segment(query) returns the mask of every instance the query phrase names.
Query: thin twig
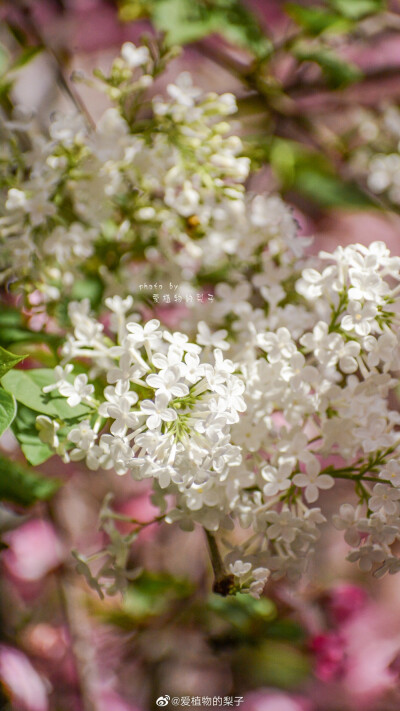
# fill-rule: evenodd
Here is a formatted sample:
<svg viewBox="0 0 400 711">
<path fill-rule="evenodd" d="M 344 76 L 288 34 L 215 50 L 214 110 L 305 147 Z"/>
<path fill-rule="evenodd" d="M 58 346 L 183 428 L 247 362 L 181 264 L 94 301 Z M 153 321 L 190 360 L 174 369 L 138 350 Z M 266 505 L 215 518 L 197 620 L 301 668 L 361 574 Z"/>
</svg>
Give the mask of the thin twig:
<svg viewBox="0 0 400 711">
<path fill-rule="evenodd" d="M 93 690 L 91 660 L 92 648 L 87 638 L 88 624 L 86 615 L 82 608 L 80 593 L 74 581 L 75 574 L 71 568 L 64 563 L 54 573 L 61 611 L 71 639 L 71 649 L 75 663 L 78 681 L 80 697 L 83 711 L 96 711 L 96 706 L 93 700 Z M 53 502 L 47 502 L 46 508 L 48 516 L 61 539 L 65 540 L 66 536 L 58 520 L 57 512 Z"/>
<path fill-rule="evenodd" d="M 18 4 L 21 11 L 28 29 L 38 44 L 43 47 L 51 59 L 53 64 L 56 75 L 56 79 L 62 89 L 74 105 L 78 112 L 82 114 L 90 127 L 95 129 L 95 123 L 79 94 L 70 82 L 65 74 L 64 65 L 62 60 L 58 53 L 47 41 L 35 19 L 30 6 L 23 0 L 19 0 Z"/>
</svg>

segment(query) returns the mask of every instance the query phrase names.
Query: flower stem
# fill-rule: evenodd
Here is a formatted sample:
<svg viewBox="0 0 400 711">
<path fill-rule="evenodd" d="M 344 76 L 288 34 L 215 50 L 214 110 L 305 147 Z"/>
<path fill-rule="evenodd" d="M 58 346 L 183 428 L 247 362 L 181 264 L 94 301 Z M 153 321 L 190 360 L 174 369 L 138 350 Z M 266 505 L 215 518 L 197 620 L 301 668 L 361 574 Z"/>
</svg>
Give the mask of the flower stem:
<svg viewBox="0 0 400 711">
<path fill-rule="evenodd" d="M 218 594 L 225 597 L 233 591 L 234 587 L 234 575 L 227 573 L 220 554 L 214 535 L 207 530 L 204 529 L 206 535 L 210 557 L 214 573 L 214 578 L 213 591 Z"/>
</svg>

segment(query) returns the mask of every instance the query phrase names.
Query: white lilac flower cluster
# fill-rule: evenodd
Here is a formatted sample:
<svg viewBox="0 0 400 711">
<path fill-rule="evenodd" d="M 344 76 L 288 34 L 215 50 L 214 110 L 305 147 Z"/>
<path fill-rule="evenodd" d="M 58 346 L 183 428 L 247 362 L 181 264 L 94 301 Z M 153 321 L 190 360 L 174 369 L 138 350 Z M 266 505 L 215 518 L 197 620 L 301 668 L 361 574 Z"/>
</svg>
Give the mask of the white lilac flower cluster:
<svg viewBox="0 0 400 711">
<path fill-rule="evenodd" d="M 70 303 L 69 311 L 74 330 L 63 348 L 64 363 L 56 368 L 56 383 L 44 388 L 45 393 L 55 389 L 73 406 L 82 403 L 92 407 L 94 420 L 85 419 L 71 429 L 63 446 L 64 460 L 84 461 L 91 470 L 114 468 L 119 475 L 130 471 L 136 480 L 151 478 L 156 481 L 161 492 L 173 491 L 176 495 L 176 508 L 169 512 L 169 520 L 186 520 L 187 526 L 197 522 L 214 531 L 231 512 L 226 486 L 231 468 L 241 463 L 241 449 L 231 443 L 230 430 L 245 407 L 243 398 L 244 384 L 231 361 L 224 358 L 220 347 L 226 347 L 222 332 L 218 339 L 207 339 L 208 329 L 199 327 L 198 345 L 190 342 L 184 333 L 161 330 L 159 321 L 152 319 L 143 325 L 125 316 L 132 305 L 132 298 L 115 297 L 106 301 L 113 314 L 111 328 L 117 330 L 117 342 L 112 342 L 98 322 L 89 316 L 89 302 Z M 39 419 L 40 437 L 50 444 L 58 423 L 42 416 Z M 89 374 L 75 374 L 70 359 L 90 359 L 91 369 Z M 103 383 L 102 389 L 95 394 L 94 379 Z"/>
<path fill-rule="evenodd" d="M 400 109 L 394 105 L 389 105 L 382 112 L 375 114 L 364 111 L 357 119 L 358 132 L 363 142 L 362 146 L 355 150 L 351 162 L 351 166 L 355 174 L 366 179 L 368 188 L 377 195 L 385 196 L 394 204 L 400 204 Z"/>
<path fill-rule="evenodd" d="M 389 406 L 389 393 L 398 383 L 392 375 L 400 370 L 398 297 L 400 290 L 400 258 L 391 256 L 384 243 L 376 242 L 367 247 L 355 244 L 304 262 L 300 278 L 295 278 L 294 290 L 266 303 L 260 319 L 253 319 L 251 331 L 240 316 L 249 295 L 244 286 L 233 305 L 236 328 L 215 330 L 204 322 L 197 324 L 196 344 L 184 333 L 163 331 L 154 318 L 142 325 L 129 314 L 133 299 L 109 298 L 106 303 L 112 314 L 109 338 L 102 324 L 90 316 L 87 303 L 69 305 L 74 332 L 64 345 L 54 387 L 73 405 L 84 402 L 94 413 L 70 430 L 65 442 L 57 442 L 58 451 L 75 461 L 84 459 L 90 468 L 115 469 L 118 474 L 131 473 L 135 479 L 151 478 L 154 483 L 154 498 L 169 523 L 177 522 L 188 531 L 197 523 L 212 533 L 222 530 L 227 575 L 234 578 L 236 587 L 259 596 L 268 576 L 297 578 L 304 571 L 326 518 L 320 496 L 332 498 L 335 481 L 348 482 L 346 502 L 333 497 L 339 508 L 332 521 L 352 548 L 348 558 L 378 575 L 400 569 L 394 546 L 400 538 L 400 413 Z M 62 423 L 41 417 L 41 436 L 50 443 Z M 274 312 L 290 297 L 291 315 L 285 326 L 274 322 Z"/>
<path fill-rule="evenodd" d="M 293 239 L 296 227 L 288 209 L 275 197 L 252 196 L 245 193 L 244 183 L 249 174 L 250 160 L 245 156 L 242 142 L 227 119 L 237 110 L 233 94 L 206 93 L 194 86 L 187 71 L 166 87 L 166 97 L 146 95 L 160 70 L 160 59 L 146 46 L 138 47 L 126 42 L 108 77 L 97 71 L 97 87 L 106 92 L 113 104 L 92 128 L 82 116 L 53 116 L 47 140 L 36 131 L 34 119 L 28 116 L 2 123 L 1 130 L 15 154 L 9 171 L 2 166 L 1 180 L 4 196 L 0 219 L 0 278 L 3 283 L 18 281 L 27 291 L 38 288 L 47 300 L 56 299 L 84 275 L 100 276 L 108 292 L 125 295 L 137 290 L 139 284 L 173 279 L 182 285 L 207 284 L 208 273 L 223 269 L 228 273 L 238 264 L 251 260 L 270 239 Z M 152 115 L 140 113 L 143 105 L 150 106 Z"/>
</svg>

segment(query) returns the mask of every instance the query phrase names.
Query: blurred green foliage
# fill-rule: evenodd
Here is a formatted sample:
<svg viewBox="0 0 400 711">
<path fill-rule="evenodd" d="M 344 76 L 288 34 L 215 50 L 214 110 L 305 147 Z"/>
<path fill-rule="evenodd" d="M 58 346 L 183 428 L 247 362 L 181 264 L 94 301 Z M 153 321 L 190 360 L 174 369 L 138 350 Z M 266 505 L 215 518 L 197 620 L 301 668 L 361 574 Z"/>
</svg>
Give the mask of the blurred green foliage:
<svg viewBox="0 0 400 711">
<path fill-rule="evenodd" d="M 385 0 L 327 0 L 328 4 L 344 16 L 356 21 L 360 20 L 372 14 L 374 14 L 384 10 L 386 6 Z"/>
<path fill-rule="evenodd" d="M 167 42 L 171 44 L 184 44 L 196 41 L 217 32 L 231 42 L 249 50 L 257 57 L 265 57 L 271 52 L 272 46 L 256 17 L 241 0 L 200 0 L 196 3 L 185 0 L 120 0 L 119 7 L 119 16 L 124 21 L 130 21 L 143 17 L 150 17 L 157 30 L 165 33 Z"/>
<path fill-rule="evenodd" d="M 293 52 L 294 56 L 301 62 L 311 62 L 316 64 L 320 67 L 329 87 L 333 89 L 338 89 L 358 81 L 362 77 L 362 73 L 356 65 L 341 58 L 330 49 L 327 49 L 322 46 L 316 48 L 312 45 L 308 45 L 305 43 L 295 45 Z"/>
<path fill-rule="evenodd" d="M 364 191 L 355 183 L 349 180 L 345 180 L 340 176 L 332 163 L 326 155 L 299 142 L 276 136 L 263 142 L 256 139 L 249 141 L 249 152 L 256 164 L 260 166 L 265 162 L 269 163 L 278 181 L 280 190 L 284 193 L 295 192 L 323 208 L 341 207 L 354 208 L 367 208 L 375 205 Z"/>
<path fill-rule="evenodd" d="M 284 612 L 278 610 L 274 602 L 266 597 L 255 599 L 248 595 L 238 594 L 234 596 L 223 597 L 215 594 L 204 595 L 191 580 L 175 577 L 167 573 L 157 573 L 145 571 L 130 584 L 122 602 L 106 609 L 98 602 L 90 600 L 90 607 L 103 621 L 127 632 L 135 632 L 135 644 L 140 645 L 141 636 L 147 629 L 160 630 L 168 629 L 172 621 L 181 630 L 197 630 L 208 642 L 210 652 L 223 660 L 229 658 L 235 678 L 235 687 L 243 689 L 253 688 L 259 685 L 268 684 L 289 688 L 296 685 L 308 675 L 310 666 L 304 643 L 305 634 L 301 627 Z"/>
<path fill-rule="evenodd" d="M 46 500 L 52 497 L 62 483 L 58 479 L 48 478 L 18 463 L 0 455 L 0 499 L 24 506 L 30 506 L 34 504 L 38 501 Z"/>
</svg>

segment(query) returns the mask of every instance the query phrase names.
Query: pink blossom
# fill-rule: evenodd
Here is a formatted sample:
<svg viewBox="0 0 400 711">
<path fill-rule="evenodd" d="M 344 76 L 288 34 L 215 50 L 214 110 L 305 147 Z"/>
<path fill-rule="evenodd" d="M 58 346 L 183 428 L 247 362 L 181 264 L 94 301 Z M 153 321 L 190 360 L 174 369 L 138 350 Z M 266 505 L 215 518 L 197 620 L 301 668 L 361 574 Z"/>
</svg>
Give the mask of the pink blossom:
<svg viewBox="0 0 400 711">
<path fill-rule="evenodd" d="M 150 492 L 138 495 L 131 498 L 118 507 L 119 512 L 143 523 L 154 520 L 160 513 L 159 509 L 152 504 L 150 498 Z M 154 539 L 158 528 L 157 523 L 143 528 L 139 535 L 142 541 Z M 132 529 L 131 524 L 121 524 L 120 527 L 122 531 L 126 532 Z"/>
<path fill-rule="evenodd" d="M 345 648 L 345 644 L 343 638 L 338 634 L 334 632 L 321 634 L 314 637 L 311 642 L 310 647 L 314 653 L 316 658 L 316 662 L 315 673 L 317 677 L 323 681 L 327 682 L 332 680 L 341 678 L 345 670 L 346 655 Z"/>
<path fill-rule="evenodd" d="M 4 552 L 3 557 L 4 564 L 7 570 L 15 579 L 25 582 L 36 582 L 62 563 L 64 553 L 61 543 L 52 525 L 44 520 L 35 519 L 27 522 L 5 536 L 9 548 Z"/>
<path fill-rule="evenodd" d="M 104 688 L 99 691 L 96 700 L 96 711 L 138 711 L 138 707 L 126 701 L 116 692 L 110 688 Z"/>
<path fill-rule="evenodd" d="M 288 694 L 288 693 L 270 689 L 261 689 L 246 695 L 241 711 L 314 711 L 314 705 L 303 696 Z"/>
<path fill-rule="evenodd" d="M 335 625 L 340 625 L 349 620 L 361 611 L 367 603 L 367 592 L 360 587 L 352 584 L 343 583 L 332 588 L 328 593 L 326 597 L 326 605 L 328 613 Z"/>
<path fill-rule="evenodd" d="M 157 318 L 166 326 L 171 329 L 178 329 L 183 319 L 187 317 L 189 313 L 188 307 L 184 305 L 175 306 L 169 307 L 167 306 L 165 307 L 161 305 L 155 309 L 156 318 Z"/>
<path fill-rule="evenodd" d="M 345 639 L 348 656 L 348 662 L 344 684 L 353 700 L 353 708 L 363 710 L 373 708 L 379 698 L 390 690 L 395 688 L 397 684 L 390 666 L 400 647 L 400 631 L 398 619 L 393 616 L 392 611 L 386 609 L 379 605 L 371 603 L 364 606 L 362 612 L 352 618 L 342 630 Z"/>
<path fill-rule="evenodd" d="M 0 645 L 0 679 L 10 694 L 15 711 L 48 711 L 49 707 L 46 685 L 44 681 L 34 668 L 29 660 L 24 654 L 17 650 L 4 645 Z"/>
</svg>

